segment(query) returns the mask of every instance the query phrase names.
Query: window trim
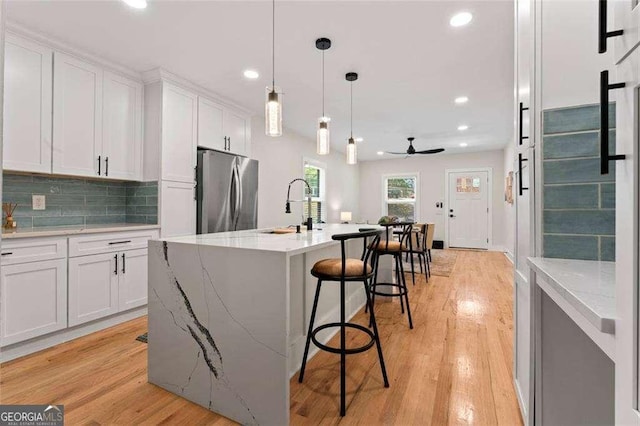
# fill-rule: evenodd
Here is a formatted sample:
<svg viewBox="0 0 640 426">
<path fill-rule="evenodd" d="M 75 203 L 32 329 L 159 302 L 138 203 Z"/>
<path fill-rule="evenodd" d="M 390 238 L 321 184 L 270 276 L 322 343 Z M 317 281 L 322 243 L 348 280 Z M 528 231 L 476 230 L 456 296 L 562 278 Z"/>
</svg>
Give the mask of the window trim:
<svg viewBox="0 0 640 426">
<path fill-rule="evenodd" d="M 305 168 L 308 166 L 319 169 L 323 172 L 320 175 L 319 189 L 320 195 L 319 197 L 312 197 L 312 202 L 320 202 L 322 205 L 321 212 L 321 216 L 320 220 L 326 223 L 327 213 L 326 191 L 327 171 L 327 165 L 324 163 L 308 157 L 303 157 L 302 168 L 302 175 L 304 179 L 305 173 Z M 301 199 L 306 199 L 306 188 L 303 184 L 303 187 L 301 191 L 302 197 Z"/>
<path fill-rule="evenodd" d="M 387 205 L 392 204 L 406 203 L 406 201 L 389 202 L 387 198 L 388 192 L 388 179 L 393 178 L 405 178 L 410 177 L 415 178 L 415 198 L 413 202 L 414 204 L 414 220 L 416 223 L 420 222 L 420 186 L 420 172 L 411 172 L 409 173 L 391 173 L 382 175 L 382 187 L 381 208 L 382 216 L 386 216 L 388 212 Z"/>
</svg>

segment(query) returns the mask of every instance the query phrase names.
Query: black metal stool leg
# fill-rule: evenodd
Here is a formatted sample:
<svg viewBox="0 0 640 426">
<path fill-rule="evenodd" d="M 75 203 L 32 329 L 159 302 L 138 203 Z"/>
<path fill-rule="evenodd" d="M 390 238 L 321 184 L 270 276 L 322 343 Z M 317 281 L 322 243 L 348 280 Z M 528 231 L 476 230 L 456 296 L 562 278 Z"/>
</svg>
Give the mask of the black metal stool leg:
<svg viewBox="0 0 640 426">
<path fill-rule="evenodd" d="M 400 271 L 403 269 L 401 268 L 402 262 L 402 254 L 398 255 L 398 256 L 394 255 L 396 265 L 396 282 L 400 285 L 403 280 L 401 282 L 401 278 Z M 403 299 L 400 296 L 401 311 L 403 315 L 405 311 Z"/>
<path fill-rule="evenodd" d="M 408 289 L 406 285 L 406 281 L 404 275 L 404 270 L 401 262 L 400 268 L 401 267 L 402 284 L 404 288 L 407 311 L 409 321 L 410 329 L 413 329 L 413 326 L 411 314 L 409 303 L 408 294 Z M 399 298 L 402 300 L 402 297 Z"/>
<path fill-rule="evenodd" d="M 345 313 L 345 282 L 343 278 L 340 284 L 340 319 L 341 325 L 340 329 L 341 351 L 340 353 L 341 357 L 341 400 L 340 415 L 345 417 L 346 411 L 346 355 L 345 348 L 346 350 L 345 320 L 346 322 Z"/>
<path fill-rule="evenodd" d="M 304 375 L 308 353 L 310 345 L 312 330 L 313 332 L 313 326 L 317 309 L 320 292 L 321 284 L 322 280 L 318 279 L 316 291 L 310 320 L 308 330 L 303 359 L 300 372 L 298 382 L 302 383 Z"/>
<path fill-rule="evenodd" d="M 372 284 L 369 289 L 374 291 L 376 290 L 378 274 L 379 266 L 379 255 L 375 253 L 375 259 L 374 274 Z M 370 313 L 373 308 L 374 308 L 375 304 L 375 293 L 373 293 L 372 295 L 371 306 L 369 307 Z M 371 317 L 370 320 L 369 326 L 371 327 Z"/>
<path fill-rule="evenodd" d="M 385 387 L 389 387 L 389 384 L 385 365 L 382 350 L 376 322 L 374 313 L 371 307 L 371 315 L 370 322 L 372 323 L 378 355 Z M 367 304 L 371 304 L 371 296 L 366 285 L 366 280 L 365 282 L 366 296 L 367 300 Z"/>
</svg>

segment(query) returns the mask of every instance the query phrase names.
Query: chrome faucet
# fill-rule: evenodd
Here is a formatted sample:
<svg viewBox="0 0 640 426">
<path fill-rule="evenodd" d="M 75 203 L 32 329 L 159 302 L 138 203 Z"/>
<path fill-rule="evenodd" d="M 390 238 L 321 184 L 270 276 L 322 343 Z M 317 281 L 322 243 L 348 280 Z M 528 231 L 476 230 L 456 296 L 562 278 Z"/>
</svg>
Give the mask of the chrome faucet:
<svg viewBox="0 0 640 426">
<path fill-rule="evenodd" d="M 290 182 L 288 187 L 286 204 L 285 213 L 291 213 L 290 202 L 304 202 L 304 200 L 290 200 L 290 191 L 292 184 L 298 181 L 302 181 L 306 185 L 308 196 L 307 198 L 308 214 L 311 215 L 312 196 L 311 197 L 312 191 L 310 185 L 305 179 L 300 178 L 296 178 Z M 306 219 L 306 223 L 302 223 L 307 225 L 306 226 L 309 231 L 313 230 L 313 221 L 310 216 Z"/>
</svg>

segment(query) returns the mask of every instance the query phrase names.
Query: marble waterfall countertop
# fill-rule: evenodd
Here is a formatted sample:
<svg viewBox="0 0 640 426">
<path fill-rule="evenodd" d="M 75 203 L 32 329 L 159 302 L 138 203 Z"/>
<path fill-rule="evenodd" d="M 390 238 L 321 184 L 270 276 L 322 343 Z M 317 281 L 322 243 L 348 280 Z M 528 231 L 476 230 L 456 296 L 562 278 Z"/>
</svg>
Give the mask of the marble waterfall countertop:
<svg viewBox="0 0 640 426">
<path fill-rule="evenodd" d="M 337 234 L 358 232 L 360 228 L 378 228 L 378 225 L 364 224 L 322 224 L 312 231 L 308 231 L 303 227 L 301 233 L 281 234 L 272 233 L 274 228 L 195 235 L 161 239 L 168 242 L 218 247 L 223 247 L 285 253 L 293 255 L 339 243 L 338 241 L 332 240 L 332 236 Z"/>
<path fill-rule="evenodd" d="M 616 315 L 615 298 L 615 262 L 610 262 L 546 258 L 529 258 L 528 263 L 540 277 L 551 286 L 569 303 L 602 333 L 615 334 L 615 319 Z"/>
<path fill-rule="evenodd" d="M 96 225 L 49 227 L 29 228 L 20 228 L 15 231 L 2 232 L 2 239 L 11 239 L 28 238 L 58 236 L 67 236 L 81 234 L 103 233 L 114 232 L 133 231 L 153 229 L 158 229 L 160 226 L 156 224 L 149 225 L 145 224 L 101 224 Z"/>
</svg>

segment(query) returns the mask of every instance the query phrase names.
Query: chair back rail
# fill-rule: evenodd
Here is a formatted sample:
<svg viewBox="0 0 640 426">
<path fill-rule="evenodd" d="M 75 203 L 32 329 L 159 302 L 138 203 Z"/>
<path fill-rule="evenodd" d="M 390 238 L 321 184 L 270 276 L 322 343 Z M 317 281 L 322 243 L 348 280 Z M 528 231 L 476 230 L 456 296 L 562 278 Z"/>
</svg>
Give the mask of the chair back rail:
<svg viewBox="0 0 640 426">
<path fill-rule="evenodd" d="M 342 277 L 346 277 L 346 262 L 347 258 L 346 249 L 346 242 L 350 240 L 363 238 L 364 244 L 365 249 L 361 258 L 363 265 L 363 276 L 367 276 L 367 265 L 372 253 L 373 248 L 367 244 L 368 238 L 373 238 L 373 247 L 380 242 L 380 237 L 383 232 L 383 229 L 364 228 L 358 232 L 354 233 L 337 234 L 332 236 L 333 241 L 334 240 L 340 241 L 341 245 L 341 253 Z"/>
</svg>

